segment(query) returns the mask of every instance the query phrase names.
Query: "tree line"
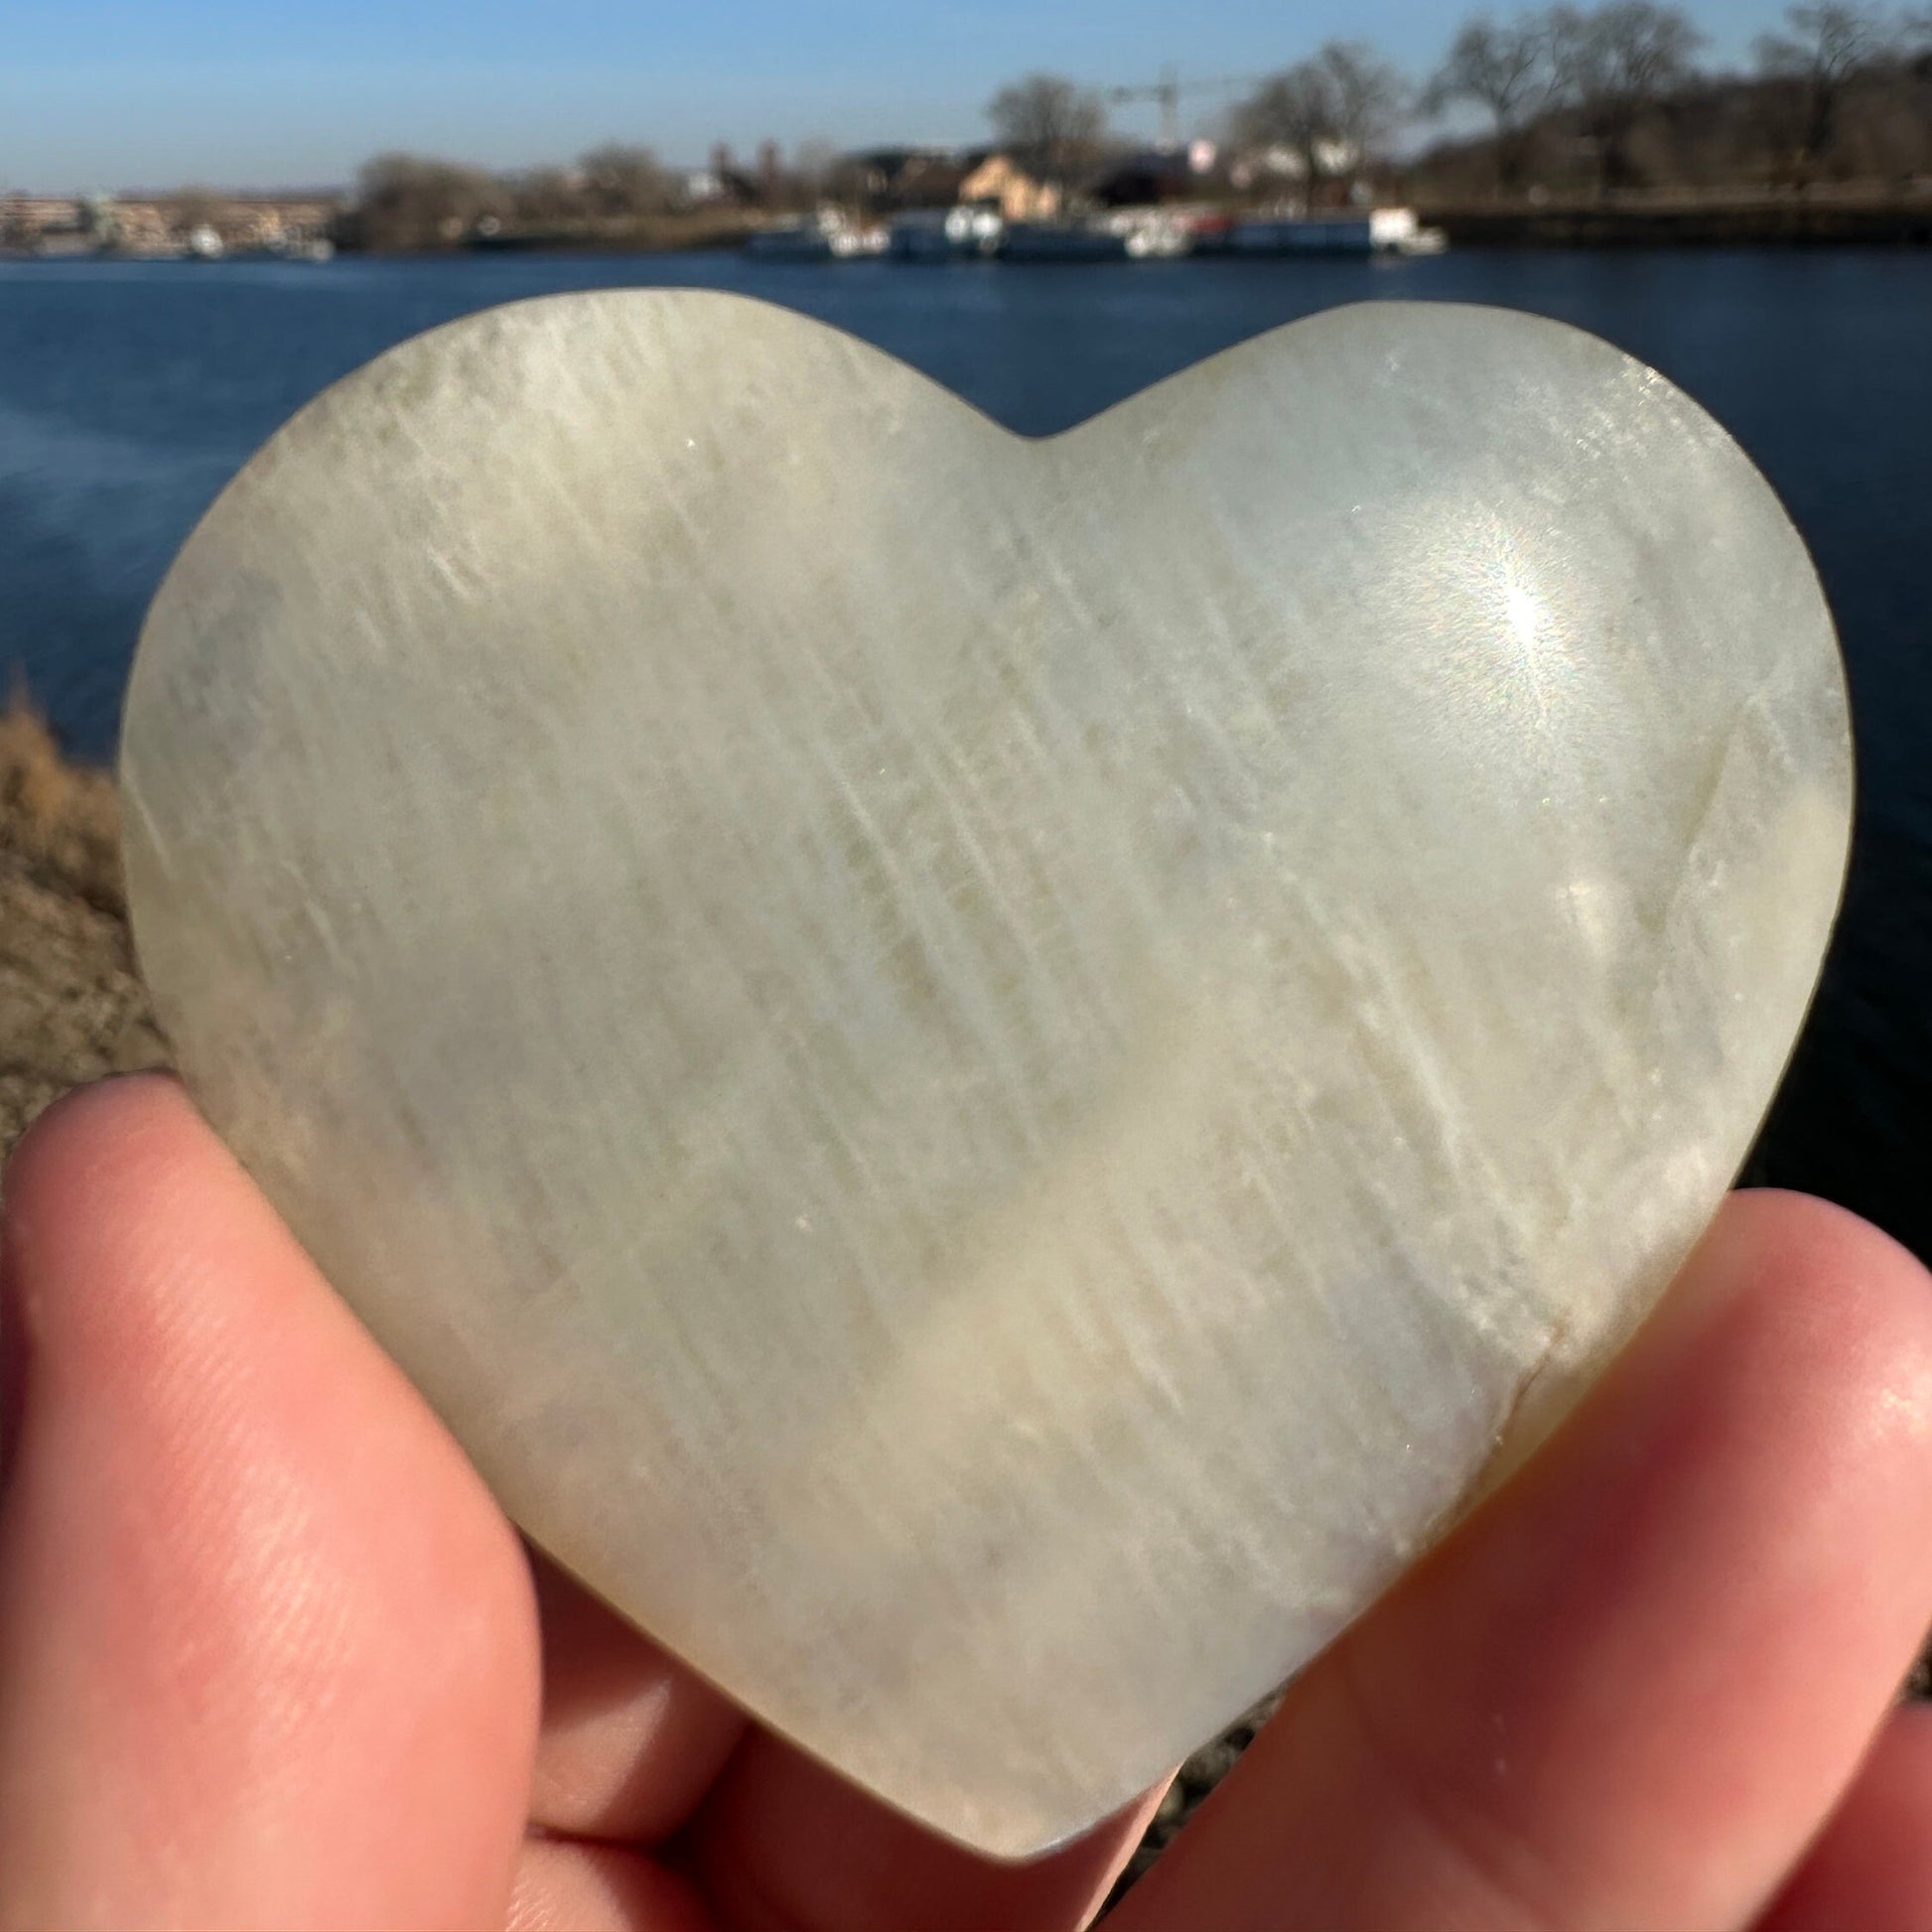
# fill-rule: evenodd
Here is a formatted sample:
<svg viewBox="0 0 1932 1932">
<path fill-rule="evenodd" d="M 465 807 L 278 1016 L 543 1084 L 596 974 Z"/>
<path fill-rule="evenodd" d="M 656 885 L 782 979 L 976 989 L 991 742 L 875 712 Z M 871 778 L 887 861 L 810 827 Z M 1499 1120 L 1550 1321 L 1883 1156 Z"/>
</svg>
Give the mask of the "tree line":
<svg viewBox="0 0 1932 1932">
<path fill-rule="evenodd" d="M 1574 191 L 1607 195 L 1638 187 L 1801 189 L 1828 178 L 1932 183 L 1932 15 L 1891 14 L 1854 0 L 1803 0 L 1755 44 L 1747 70 L 1712 73 L 1698 65 L 1707 40 L 1688 13 L 1664 0 L 1606 0 L 1592 7 L 1560 4 L 1500 17 L 1485 10 L 1463 21 L 1437 70 L 1412 76 L 1363 41 L 1334 41 L 1253 84 L 1224 111 L 1216 129 L 1225 152 L 1254 158 L 1214 184 L 1221 193 L 1341 198 L 1364 182 L 1426 200 Z M 570 166 L 497 173 L 408 154 L 380 155 L 360 172 L 345 238 L 375 248 L 426 248 L 496 232 L 630 240 L 661 225 L 702 220 L 706 204 L 764 212 L 801 210 L 826 198 L 862 207 L 879 200 L 865 157 L 841 157 L 826 142 L 803 143 L 787 157 L 767 141 L 744 167 L 719 149 L 707 171 L 673 171 L 646 146 L 605 144 Z M 1034 73 L 1000 89 L 986 109 L 995 143 L 1040 179 L 1075 190 L 1124 146 L 1110 125 L 1107 92 L 1058 74 Z M 1397 133 L 1449 115 L 1479 120 L 1482 130 L 1396 155 Z M 943 198 L 952 179 L 934 167 L 918 192 Z"/>
<path fill-rule="evenodd" d="M 1696 63 L 1706 38 L 1684 12 L 1649 0 L 1613 0 L 1589 12 L 1562 5 L 1500 21 L 1483 14 L 1464 23 L 1421 99 L 1427 110 L 1464 102 L 1488 117 L 1488 162 L 1499 189 L 1514 193 L 1561 159 L 1561 144 L 1586 161 L 1599 192 L 1641 185 L 1747 183 L 1772 188 L 1805 187 L 1825 174 L 1896 181 L 1932 174 L 1932 15 L 1891 14 L 1835 0 L 1789 6 L 1780 30 L 1758 36 L 1746 73 L 1707 73 Z"/>
<path fill-rule="evenodd" d="M 839 158 L 828 142 L 801 142 L 788 158 L 768 140 L 742 168 L 727 149 L 718 149 L 705 169 L 681 170 L 667 166 L 649 146 L 612 142 L 590 150 L 571 166 L 548 165 L 504 173 L 397 151 L 378 155 L 359 170 L 342 237 L 353 245 L 396 251 L 434 249 L 464 239 L 527 235 L 629 242 L 658 229 L 702 220 L 709 206 L 779 213 L 808 207 L 827 191 Z"/>
<path fill-rule="evenodd" d="M 1932 176 L 1932 12 L 1914 16 L 1837 0 L 1789 6 L 1779 30 L 1758 36 L 1746 70 L 1711 73 L 1698 65 L 1707 38 L 1686 11 L 1659 0 L 1607 0 L 1593 8 L 1561 4 L 1501 17 L 1485 10 L 1463 21 L 1439 69 L 1423 77 L 1408 75 L 1365 41 L 1335 41 L 1262 80 L 1232 106 L 1221 131 L 1230 143 L 1279 157 L 1312 193 L 1371 175 L 1399 176 L 1405 188 L 1479 187 L 1517 195 L 1547 178 L 1606 194 L 1641 185 L 1805 186 L 1826 175 L 1897 180 Z M 1050 179 L 1068 179 L 1105 152 L 1110 140 L 1104 93 L 1056 75 L 1036 73 L 1000 91 L 988 111 L 999 137 Z M 1487 129 L 1480 137 L 1441 139 L 1395 165 L 1390 151 L 1398 130 L 1459 112 L 1480 115 Z"/>
</svg>

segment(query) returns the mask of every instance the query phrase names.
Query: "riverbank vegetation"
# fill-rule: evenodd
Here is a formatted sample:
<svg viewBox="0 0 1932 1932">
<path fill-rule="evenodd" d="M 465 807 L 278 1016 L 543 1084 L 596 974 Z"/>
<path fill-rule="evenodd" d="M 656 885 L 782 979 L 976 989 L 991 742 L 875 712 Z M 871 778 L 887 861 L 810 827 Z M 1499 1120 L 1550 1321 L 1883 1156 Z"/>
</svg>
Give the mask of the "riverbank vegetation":
<svg viewBox="0 0 1932 1932">
<path fill-rule="evenodd" d="M 62 1092 L 90 1079 L 165 1063 L 167 1053 L 134 965 L 120 875 L 118 800 L 111 774 L 68 760 L 40 713 L 18 690 L 0 714 L 0 1159 L 39 1112 Z"/>
<path fill-rule="evenodd" d="M 1915 19 L 1845 4 L 1791 5 L 1779 30 L 1758 36 L 1746 72 L 1710 71 L 1697 63 L 1706 38 L 1686 13 L 1649 0 L 1615 0 L 1588 12 L 1562 5 L 1500 21 L 1484 14 L 1465 23 L 1418 98 L 1430 110 L 1459 107 L 1487 123 L 1478 135 L 1433 143 L 1406 170 L 1415 193 L 1429 200 L 1609 198 L 1625 195 L 1686 201 L 1857 190 L 1871 198 L 1932 189 L 1932 13 Z"/>
<path fill-rule="evenodd" d="M 706 180 L 664 166 L 649 147 L 607 143 L 571 166 L 543 166 L 508 174 L 400 152 L 378 156 L 360 170 L 354 194 L 336 224 L 338 245 L 383 252 L 422 252 L 466 244 L 511 246 L 521 242 L 641 249 L 717 245 L 740 240 L 761 215 L 804 205 L 788 180 L 781 187 L 774 149 L 767 158 L 767 180 L 754 193 L 715 193 Z"/>
</svg>

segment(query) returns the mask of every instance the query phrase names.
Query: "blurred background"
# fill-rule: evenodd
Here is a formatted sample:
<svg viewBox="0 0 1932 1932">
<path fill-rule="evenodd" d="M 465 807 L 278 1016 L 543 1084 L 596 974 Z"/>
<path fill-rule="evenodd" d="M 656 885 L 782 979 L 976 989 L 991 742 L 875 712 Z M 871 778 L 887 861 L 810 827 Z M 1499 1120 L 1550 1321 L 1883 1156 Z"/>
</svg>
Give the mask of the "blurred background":
<svg viewBox="0 0 1932 1932">
<path fill-rule="evenodd" d="M 473 309 L 554 290 L 676 283 L 752 292 L 830 321 L 911 361 L 1018 431 L 1054 432 L 1229 343 L 1335 303 L 1396 298 L 1499 303 L 1581 324 L 1649 361 L 1707 405 L 1763 467 L 1809 540 L 1843 632 L 1858 719 L 1862 809 L 1847 910 L 1817 1007 L 1750 1172 L 1850 1203 L 1932 1259 L 1932 14 L 1718 0 L 1686 10 L 1641 0 L 1460 18 L 1412 0 L 1185 12 L 1133 0 L 1039 12 L 1030 6 L 641 9 L 604 0 L 393 6 L 374 0 L 10 0 L 0 52 L 0 667 L 17 692 L 0 732 L 0 1145 L 72 1078 L 160 1057 L 120 925 L 111 781 L 83 767 L 112 757 L 120 694 L 147 599 L 198 515 L 258 444 L 319 389 L 398 340 Z"/>
</svg>

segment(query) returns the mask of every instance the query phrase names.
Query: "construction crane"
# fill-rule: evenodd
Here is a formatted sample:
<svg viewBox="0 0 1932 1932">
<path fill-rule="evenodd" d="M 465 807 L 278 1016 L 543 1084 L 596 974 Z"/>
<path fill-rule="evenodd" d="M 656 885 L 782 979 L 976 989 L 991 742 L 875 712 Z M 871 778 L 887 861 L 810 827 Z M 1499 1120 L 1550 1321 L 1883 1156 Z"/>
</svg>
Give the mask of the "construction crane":
<svg viewBox="0 0 1932 1932">
<path fill-rule="evenodd" d="M 1159 103 L 1162 147 L 1173 151 L 1180 145 L 1180 104 L 1185 95 L 1225 91 L 1256 86 L 1264 76 L 1244 75 L 1181 79 L 1177 68 L 1171 64 L 1163 68 L 1161 77 L 1156 82 L 1112 87 L 1103 90 L 1107 101 L 1114 104 L 1150 100 Z"/>
</svg>

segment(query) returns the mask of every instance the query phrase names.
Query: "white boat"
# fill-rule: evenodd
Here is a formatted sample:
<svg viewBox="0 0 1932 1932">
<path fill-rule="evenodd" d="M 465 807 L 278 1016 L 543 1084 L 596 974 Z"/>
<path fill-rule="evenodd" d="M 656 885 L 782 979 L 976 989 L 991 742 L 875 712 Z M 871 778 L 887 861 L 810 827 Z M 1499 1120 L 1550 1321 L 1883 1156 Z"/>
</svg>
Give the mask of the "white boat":
<svg viewBox="0 0 1932 1932">
<path fill-rule="evenodd" d="M 218 260 L 225 256 L 227 249 L 220 235 L 211 225 L 202 224 L 194 228 L 187 237 L 184 251 L 189 259 L 207 261 Z"/>
<path fill-rule="evenodd" d="M 1349 255 L 1441 253 L 1447 242 L 1441 230 L 1421 227 L 1413 208 L 1394 207 L 1238 221 L 1229 230 L 1224 245 L 1228 252 L 1241 255 Z"/>
<path fill-rule="evenodd" d="M 1164 228 L 1139 228 L 1129 232 L 1126 238 L 1126 253 L 1130 260 L 1166 260 L 1182 258 L 1192 251 L 1192 236 L 1184 230 Z"/>
<path fill-rule="evenodd" d="M 1194 231 L 1189 221 L 1170 211 L 1156 208 L 1126 208 L 1101 218 L 1099 226 L 1121 238 L 1126 258 L 1137 261 L 1177 259 L 1190 253 L 1194 245 Z"/>
</svg>

